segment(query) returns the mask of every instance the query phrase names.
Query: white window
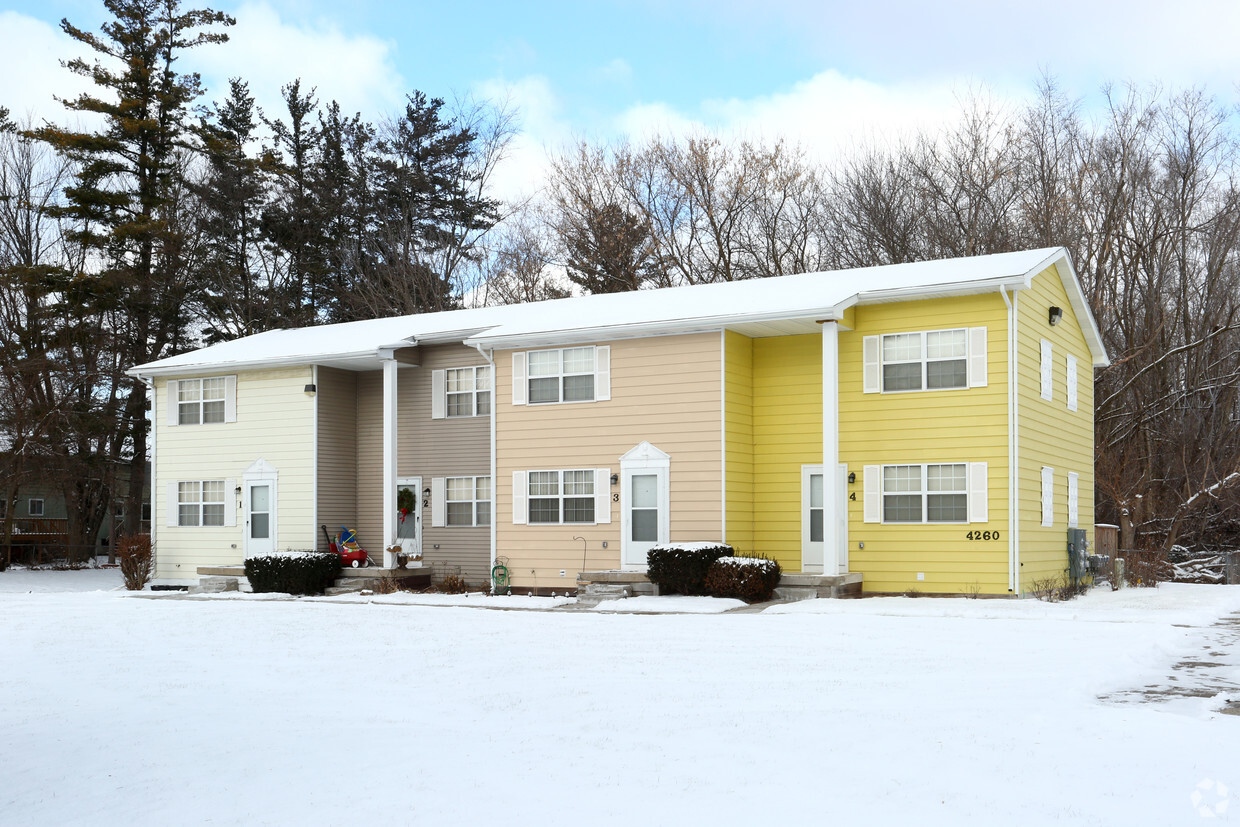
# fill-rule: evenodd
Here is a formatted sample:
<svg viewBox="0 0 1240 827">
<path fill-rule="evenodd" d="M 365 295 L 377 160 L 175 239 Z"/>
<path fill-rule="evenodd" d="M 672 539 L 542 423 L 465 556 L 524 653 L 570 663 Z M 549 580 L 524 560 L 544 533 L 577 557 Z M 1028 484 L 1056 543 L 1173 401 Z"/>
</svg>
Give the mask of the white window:
<svg viewBox="0 0 1240 827">
<path fill-rule="evenodd" d="M 170 380 L 167 387 L 167 424 L 171 426 L 185 425 L 215 424 L 236 421 L 236 375 L 195 379 Z"/>
<path fill-rule="evenodd" d="M 225 504 L 226 488 L 224 480 L 208 480 L 204 481 L 178 481 L 178 526 L 225 526 Z"/>
<path fill-rule="evenodd" d="M 528 473 L 528 522 L 532 524 L 543 523 L 595 523 L 595 470 L 565 470 L 561 471 L 532 471 Z"/>
<path fill-rule="evenodd" d="M 986 385 L 986 327 L 889 334 L 863 337 L 863 388 L 866 393 L 880 392 L 884 393 L 981 387 Z"/>
<path fill-rule="evenodd" d="M 969 521 L 968 500 L 968 466 L 964 463 L 952 464 L 896 465 L 882 466 L 882 522 L 887 523 L 965 523 Z"/>
<path fill-rule="evenodd" d="M 446 478 L 445 490 L 446 508 L 446 526 L 489 526 L 491 522 L 491 478 L 487 476 Z"/>
<path fill-rule="evenodd" d="M 1067 409 L 1070 411 L 1078 411 L 1078 377 L 1077 358 L 1069 353 L 1066 357 L 1066 387 Z"/>
<path fill-rule="evenodd" d="M 610 346 L 584 346 L 551 350 L 513 353 L 513 405 L 601 401 L 610 400 Z"/>
<path fill-rule="evenodd" d="M 1053 397 L 1053 350 L 1052 343 L 1046 339 L 1042 339 L 1040 346 L 1040 394 L 1043 399 L 1051 401 Z"/>
<path fill-rule="evenodd" d="M 1054 468 L 1043 466 L 1041 470 L 1041 510 L 1042 514 L 1041 523 L 1042 527 L 1053 527 L 1054 521 L 1054 495 L 1053 488 Z"/>
<path fill-rule="evenodd" d="M 1067 490 L 1068 528 L 1079 528 L 1079 474 L 1075 472 L 1069 472 L 1067 475 Z"/>
<path fill-rule="evenodd" d="M 433 371 L 432 392 L 434 396 L 432 407 L 432 418 L 488 416 L 491 412 L 492 390 L 492 374 L 490 366 L 476 366 Z"/>
<path fill-rule="evenodd" d="M 40 517 L 44 516 L 45 508 L 45 501 L 41 498 L 30 498 L 28 501 L 28 514 L 32 517 Z"/>
</svg>

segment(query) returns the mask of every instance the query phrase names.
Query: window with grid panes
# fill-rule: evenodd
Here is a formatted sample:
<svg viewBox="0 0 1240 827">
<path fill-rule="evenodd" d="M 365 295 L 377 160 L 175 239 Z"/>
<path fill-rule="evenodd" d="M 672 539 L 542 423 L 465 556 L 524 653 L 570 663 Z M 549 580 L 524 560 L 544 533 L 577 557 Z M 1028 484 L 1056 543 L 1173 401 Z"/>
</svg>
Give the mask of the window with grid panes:
<svg viewBox="0 0 1240 827">
<path fill-rule="evenodd" d="M 223 526 L 225 521 L 225 482 L 220 480 L 184 481 L 178 483 L 178 526 Z"/>
<path fill-rule="evenodd" d="M 952 523 L 968 521 L 967 494 L 967 463 L 952 464 L 896 465 L 882 466 L 882 499 L 884 523 L 924 523 L 945 522 Z"/>
<path fill-rule="evenodd" d="M 490 477 L 457 477 L 447 479 L 445 484 L 446 498 L 446 525 L 451 526 L 490 526 Z"/>
<path fill-rule="evenodd" d="M 530 404 L 564 402 L 593 401 L 595 394 L 594 386 L 596 359 L 595 348 L 590 346 L 543 351 L 533 351 L 528 353 L 528 400 Z"/>
<path fill-rule="evenodd" d="M 567 470 L 563 471 L 541 471 L 529 472 L 528 483 L 528 523 L 594 523 L 594 472 L 590 470 Z"/>
<path fill-rule="evenodd" d="M 886 392 L 964 388 L 968 386 L 967 365 L 968 330 L 960 329 L 911 333 L 887 334 L 882 337 L 882 390 Z"/>
<path fill-rule="evenodd" d="M 223 377 L 202 379 L 186 379 L 177 381 L 178 411 L 178 424 L 183 425 L 220 423 L 225 422 L 225 404 L 226 382 Z"/>
<path fill-rule="evenodd" d="M 468 417 L 489 415 L 491 410 L 491 368 L 487 366 L 445 369 L 446 415 L 450 417 Z"/>
</svg>

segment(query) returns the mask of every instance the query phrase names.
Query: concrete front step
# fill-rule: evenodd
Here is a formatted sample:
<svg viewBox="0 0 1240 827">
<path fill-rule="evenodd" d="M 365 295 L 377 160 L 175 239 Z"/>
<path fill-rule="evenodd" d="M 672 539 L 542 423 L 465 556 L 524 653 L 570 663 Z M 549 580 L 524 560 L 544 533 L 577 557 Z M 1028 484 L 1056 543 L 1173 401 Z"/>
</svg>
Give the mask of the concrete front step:
<svg viewBox="0 0 1240 827">
<path fill-rule="evenodd" d="M 835 575 L 828 575 L 800 572 L 782 573 L 775 595 L 779 599 L 790 600 L 861 597 L 863 577 L 861 573 L 853 572 Z M 580 573 L 577 578 L 578 602 L 593 601 L 592 606 L 604 600 L 630 596 L 658 594 L 658 589 L 649 580 L 644 572 L 630 571 L 592 571 Z"/>
</svg>

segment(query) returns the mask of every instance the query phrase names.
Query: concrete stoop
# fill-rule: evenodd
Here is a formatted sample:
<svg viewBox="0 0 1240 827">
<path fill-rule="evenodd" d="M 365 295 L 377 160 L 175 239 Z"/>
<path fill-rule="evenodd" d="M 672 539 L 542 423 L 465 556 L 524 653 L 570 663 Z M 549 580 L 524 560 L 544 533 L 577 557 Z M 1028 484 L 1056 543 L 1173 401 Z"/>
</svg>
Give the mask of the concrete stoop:
<svg viewBox="0 0 1240 827">
<path fill-rule="evenodd" d="M 838 575 L 825 575 L 801 573 L 791 573 L 783 574 L 775 591 L 776 599 L 794 601 L 823 598 L 852 598 L 861 596 L 863 577 L 862 573 L 851 572 Z"/>
<path fill-rule="evenodd" d="M 425 588 L 431 586 L 431 567 L 418 567 L 402 569 L 384 569 L 375 567 L 343 568 L 333 585 L 324 590 L 327 596 L 355 593 L 365 590 L 379 590 L 381 580 L 399 581 L 402 586 L 409 588 Z M 201 566 L 197 568 L 200 583 L 189 591 L 193 594 L 208 594 L 240 590 L 242 584 L 246 582 L 243 566 Z"/>
<path fill-rule="evenodd" d="M 827 575 L 803 573 L 783 573 L 774 594 L 777 600 L 792 601 L 822 598 L 852 598 L 861 596 L 863 577 L 861 573 L 850 572 L 838 575 Z M 658 595 L 658 588 L 648 580 L 645 573 L 628 571 L 595 571 L 579 573 L 577 580 L 578 605 L 590 607 L 605 601 L 641 595 Z"/>
</svg>

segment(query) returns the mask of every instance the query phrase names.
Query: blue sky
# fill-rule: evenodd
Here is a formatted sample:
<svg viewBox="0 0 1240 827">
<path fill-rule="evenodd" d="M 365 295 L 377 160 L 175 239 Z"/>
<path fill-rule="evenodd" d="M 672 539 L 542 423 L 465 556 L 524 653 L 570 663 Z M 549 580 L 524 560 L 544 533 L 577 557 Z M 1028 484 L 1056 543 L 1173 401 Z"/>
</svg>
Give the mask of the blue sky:
<svg viewBox="0 0 1240 827">
<path fill-rule="evenodd" d="M 398 109 L 403 93 L 415 88 L 444 97 L 460 94 L 508 99 L 521 113 L 524 134 L 514 151 L 509 187 L 534 177 L 548 150 L 576 139 L 709 129 L 748 136 L 787 137 L 828 154 L 844 146 L 950 122 L 962 97 L 981 86 L 1003 106 L 1027 99 L 1043 70 L 1056 75 L 1069 93 L 1094 109 L 1104 81 L 1204 86 L 1229 105 L 1237 101 L 1240 55 L 1233 39 L 1240 30 L 1240 3 L 1223 0 L 1182 0 L 1175 5 L 1151 0 L 1054 0 L 1020 5 L 981 0 L 944 0 L 928 3 L 701 0 L 601 0 L 597 2 L 418 2 L 283 0 L 211 3 L 239 19 L 228 47 L 205 48 L 186 58 L 186 68 L 199 69 L 213 93 L 225 88 L 228 75 L 240 74 L 267 110 L 277 108 L 280 84 L 299 76 L 345 108 L 373 118 Z M 0 101 L 22 116 L 58 117 L 51 94 L 72 94 L 74 81 L 54 61 L 66 51 L 56 23 L 63 17 L 94 31 L 103 19 L 103 4 L 89 0 L 0 0 Z"/>
</svg>

